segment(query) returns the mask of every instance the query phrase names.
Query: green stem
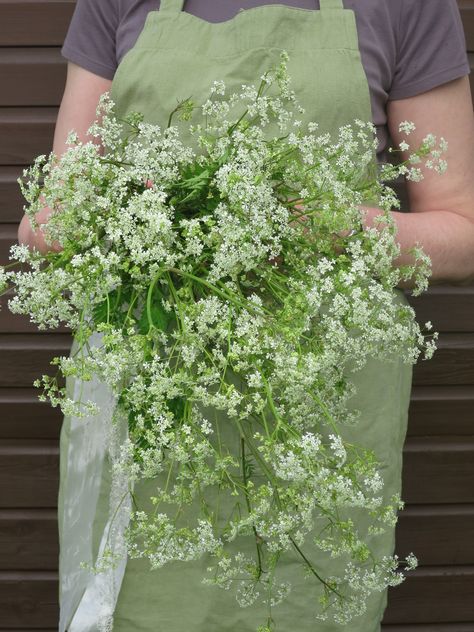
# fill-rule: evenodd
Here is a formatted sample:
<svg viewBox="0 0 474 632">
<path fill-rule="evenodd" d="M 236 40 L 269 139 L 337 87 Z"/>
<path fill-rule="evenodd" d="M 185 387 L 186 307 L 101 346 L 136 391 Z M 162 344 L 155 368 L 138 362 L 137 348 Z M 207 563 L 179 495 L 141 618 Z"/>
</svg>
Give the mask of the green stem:
<svg viewBox="0 0 474 632">
<path fill-rule="evenodd" d="M 151 307 L 152 297 L 153 291 L 158 281 L 161 277 L 163 272 L 159 272 L 154 278 L 148 289 L 146 303 L 147 316 L 149 327 L 148 334 L 150 333 L 151 329 L 155 327 L 152 316 Z"/>
<path fill-rule="evenodd" d="M 248 481 L 246 473 L 245 445 L 245 441 L 244 437 L 241 437 L 241 452 L 242 472 L 244 484 L 244 494 L 247 506 L 248 512 L 251 515 L 251 507 L 250 500 L 248 494 Z M 254 525 L 252 525 L 252 529 L 254 533 L 257 552 L 258 562 L 258 573 L 257 580 L 259 579 L 263 571 L 262 565 L 261 538 L 258 534 L 256 529 Z"/>
<path fill-rule="evenodd" d="M 321 581 L 325 587 L 333 592 L 342 599 L 343 595 L 340 593 L 324 580 L 316 571 L 311 563 L 301 550 L 294 540 L 290 535 L 289 538 L 297 551 L 302 558 L 305 562 L 307 566 L 310 570 L 317 578 L 317 579 Z"/>
</svg>

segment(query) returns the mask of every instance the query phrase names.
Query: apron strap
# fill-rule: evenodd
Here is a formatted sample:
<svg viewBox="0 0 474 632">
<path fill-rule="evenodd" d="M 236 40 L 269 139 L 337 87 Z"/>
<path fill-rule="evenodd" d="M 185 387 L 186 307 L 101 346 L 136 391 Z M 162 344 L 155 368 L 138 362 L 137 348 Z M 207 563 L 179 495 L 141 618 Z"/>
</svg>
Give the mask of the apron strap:
<svg viewBox="0 0 474 632">
<path fill-rule="evenodd" d="M 159 12 L 177 13 L 182 12 L 185 0 L 160 0 L 160 5 Z"/>
<path fill-rule="evenodd" d="M 328 10 L 332 10 L 336 9 L 339 10 L 343 10 L 344 8 L 343 1 L 341 0 L 320 0 L 320 9 L 321 11 Z"/>
<path fill-rule="evenodd" d="M 178 13 L 182 11 L 184 6 L 185 0 L 160 0 L 160 7 L 159 11 L 170 12 Z M 343 2 L 342 0 L 320 0 L 320 10 L 333 10 L 335 9 L 340 10 L 344 9 Z"/>
</svg>

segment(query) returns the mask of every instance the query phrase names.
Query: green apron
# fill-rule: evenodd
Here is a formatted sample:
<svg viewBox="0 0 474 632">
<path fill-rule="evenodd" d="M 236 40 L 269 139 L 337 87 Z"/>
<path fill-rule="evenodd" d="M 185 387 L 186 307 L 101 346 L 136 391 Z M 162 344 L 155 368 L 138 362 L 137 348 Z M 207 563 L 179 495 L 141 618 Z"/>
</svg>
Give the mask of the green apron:
<svg viewBox="0 0 474 632">
<path fill-rule="evenodd" d="M 240 11 L 232 20 L 214 24 L 183 11 L 184 0 L 161 0 L 161 10 L 149 12 L 143 29 L 133 48 L 126 53 L 118 68 L 110 91 L 120 117 L 132 110 L 144 112 L 146 122 L 166 126 L 169 114 L 180 101 L 190 96 L 198 106 L 207 98 L 213 79 L 224 79 L 228 94 L 239 89 L 242 82 L 258 84 L 262 72 L 279 61 L 280 49 L 288 50 L 291 85 L 305 111 L 302 121 L 317 120 L 322 131 L 332 132 L 355 119 L 372 120 L 369 88 L 361 60 L 354 12 L 343 8 L 342 0 L 321 0 L 319 11 L 273 4 Z M 232 591 L 202 584 L 210 559 L 206 556 L 197 561 L 171 563 L 151 572 L 147 560 L 128 559 L 110 579 L 108 612 L 99 603 L 107 592 L 98 580 L 76 566 L 86 550 L 89 560 L 94 560 L 100 548 L 109 510 L 110 473 L 108 457 L 104 445 L 104 428 L 109 420 L 110 396 L 104 384 L 82 385 L 88 395 L 104 404 L 104 413 L 86 433 L 83 422 L 65 417 L 61 435 L 61 475 L 59 496 L 61 632 L 89 632 L 112 628 L 116 632 L 252 632 L 267 619 L 265 605 L 239 606 Z M 373 449 L 382 465 L 385 501 L 401 489 L 402 452 L 406 431 L 413 368 L 397 358 L 394 363 L 373 360 L 350 378 L 358 388 L 350 404 L 362 412 L 358 425 L 339 429 L 344 439 Z M 291 551 L 280 558 L 277 578 L 292 583 L 291 595 L 272 609 L 277 631 L 330 632 L 342 629 L 340 624 L 317 621 L 313 616 L 318 610 L 316 583 L 303 577 L 301 558 Z M 378 632 L 388 596 L 386 590 L 370 597 L 367 612 L 349 623 L 350 632 Z M 343 558 L 334 560 L 311 544 L 311 533 L 303 550 L 323 576 L 339 574 Z M 394 554 L 395 528 L 367 540 L 378 558 Z M 217 416 L 227 446 L 237 455 L 240 439 L 233 426 Z M 136 485 L 135 496 L 144 504 L 162 482 L 159 478 Z M 250 538 L 239 537 L 229 545 L 231 553 L 240 550 L 254 556 L 255 547 Z M 407 302 L 400 290 L 393 290 L 394 301 Z M 189 123 L 174 120 L 184 133 Z M 78 384 L 68 377 L 68 388 L 74 391 Z M 198 108 L 193 112 L 193 123 L 200 122 Z M 189 135 L 184 140 L 197 146 Z M 364 516 L 356 523 L 363 528 Z"/>
</svg>

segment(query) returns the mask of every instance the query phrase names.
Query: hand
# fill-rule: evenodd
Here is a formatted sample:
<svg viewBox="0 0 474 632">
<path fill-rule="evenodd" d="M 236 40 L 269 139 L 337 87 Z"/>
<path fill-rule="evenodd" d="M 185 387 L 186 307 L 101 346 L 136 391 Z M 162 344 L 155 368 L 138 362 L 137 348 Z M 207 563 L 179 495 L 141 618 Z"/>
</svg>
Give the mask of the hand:
<svg viewBox="0 0 474 632">
<path fill-rule="evenodd" d="M 52 251 L 57 253 L 64 249 L 62 247 L 56 240 L 52 245 L 47 244 L 44 238 L 44 235 L 40 227 L 35 231 L 33 231 L 28 215 L 24 215 L 19 226 L 18 233 L 18 240 L 20 244 L 26 244 L 31 250 L 35 249 L 42 254 Z M 35 215 L 36 221 L 40 224 L 46 224 L 49 217 L 53 211 L 49 206 L 45 206 Z"/>
</svg>

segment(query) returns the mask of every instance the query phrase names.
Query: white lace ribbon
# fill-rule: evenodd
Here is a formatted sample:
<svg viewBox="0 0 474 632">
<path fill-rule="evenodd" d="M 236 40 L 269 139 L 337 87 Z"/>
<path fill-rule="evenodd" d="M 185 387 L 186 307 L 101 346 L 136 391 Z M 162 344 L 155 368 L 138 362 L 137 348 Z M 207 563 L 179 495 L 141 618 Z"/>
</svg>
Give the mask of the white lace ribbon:
<svg viewBox="0 0 474 632">
<path fill-rule="evenodd" d="M 123 535 L 130 519 L 131 502 L 127 477 L 112 472 L 108 519 L 101 537 L 97 558 L 93 559 L 92 527 L 98 507 L 101 482 L 104 467 L 108 466 L 106 459 L 107 452 L 111 465 L 117 460 L 120 446 L 127 437 L 128 427 L 124 416 L 117 415 L 116 398 L 108 386 L 94 377 L 91 381 L 74 380 L 71 396 L 76 400 L 93 401 L 100 407 L 97 415 L 80 418 L 71 416 L 63 421 L 70 424 L 69 438 L 66 454 L 61 454 L 61 458 L 66 460 L 61 486 L 61 494 L 63 510 L 60 538 L 60 554 L 59 558 L 60 584 L 59 588 L 60 608 L 59 632 L 110 632 L 113 628 L 113 615 L 124 574 L 127 560 Z M 80 566 L 82 562 L 92 565 L 100 564 L 103 554 L 108 550 L 118 557 L 119 562 L 96 574 Z M 100 345 L 101 334 L 94 333 L 89 340 L 89 346 Z"/>
</svg>

